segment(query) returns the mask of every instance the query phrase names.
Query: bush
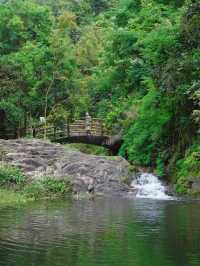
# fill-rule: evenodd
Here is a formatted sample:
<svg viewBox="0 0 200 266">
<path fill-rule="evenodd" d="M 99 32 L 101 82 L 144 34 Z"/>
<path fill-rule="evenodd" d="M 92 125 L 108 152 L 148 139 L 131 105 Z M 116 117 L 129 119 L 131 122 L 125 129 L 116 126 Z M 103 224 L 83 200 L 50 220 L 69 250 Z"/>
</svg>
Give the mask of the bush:
<svg viewBox="0 0 200 266">
<path fill-rule="evenodd" d="M 181 195 L 188 194 L 189 186 L 189 184 L 187 178 L 182 178 L 178 179 L 177 183 L 175 189 L 176 187 L 176 193 L 180 194 Z"/>
<path fill-rule="evenodd" d="M 177 162 L 177 171 L 178 177 L 191 177 L 200 178 L 200 140 L 197 140 L 186 152 L 185 157 Z"/>
<path fill-rule="evenodd" d="M 190 182 L 194 179 L 200 179 L 200 140 L 196 140 L 196 141 L 186 152 L 184 158 L 181 159 L 177 161 L 176 166 L 175 172 L 176 180 L 176 189 L 179 194 L 185 194 L 189 192 L 190 186 Z"/>
</svg>

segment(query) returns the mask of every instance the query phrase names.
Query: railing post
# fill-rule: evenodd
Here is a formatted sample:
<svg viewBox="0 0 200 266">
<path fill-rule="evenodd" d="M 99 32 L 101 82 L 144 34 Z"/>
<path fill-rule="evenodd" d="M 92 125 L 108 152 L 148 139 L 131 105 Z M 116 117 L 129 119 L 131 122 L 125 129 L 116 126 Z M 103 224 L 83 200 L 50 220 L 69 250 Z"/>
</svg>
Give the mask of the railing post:
<svg viewBox="0 0 200 266">
<path fill-rule="evenodd" d="M 53 130 L 53 134 L 55 140 L 56 138 L 56 127 L 54 125 Z"/>
<path fill-rule="evenodd" d="M 70 125 L 68 120 L 67 125 L 67 137 L 70 137 Z"/>
<path fill-rule="evenodd" d="M 32 132 L 32 137 L 35 138 L 36 138 L 36 129 L 37 128 L 33 127 Z"/>
<path fill-rule="evenodd" d="M 104 126 L 102 120 L 101 122 L 101 136 L 105 135 L 104 134 Z"/>
</svg>

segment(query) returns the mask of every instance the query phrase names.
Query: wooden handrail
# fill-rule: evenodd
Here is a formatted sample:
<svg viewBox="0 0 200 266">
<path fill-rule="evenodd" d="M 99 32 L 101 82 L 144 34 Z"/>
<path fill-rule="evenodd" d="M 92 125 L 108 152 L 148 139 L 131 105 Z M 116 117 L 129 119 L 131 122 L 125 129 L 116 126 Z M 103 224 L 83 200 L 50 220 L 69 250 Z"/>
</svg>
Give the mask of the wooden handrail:
<svg viewBox="0 0 200 266">
<path fill-rule="evenodd" d="M 52 138 L 56 139 L 56 138 L 61 136 L 66 137 L 73 137 L 73 135 L 77 135 L 84 136 L 90 134 L 88 135 L 95 136 L 108 136 L 108 132 L 103 123 L 103 120 L 98 118 L 91 118 L 90 127 L 89 132 L 87 132 L 86 119 L 82 119 L 76 120 L 70 123 L 64 124 L 61 128 L 57 127 L 57 128 L 51 125 L 47 126 L 46 130 L 43 125 L 39 125 L 36 127 L 27 129 L 27 134 L 37 138 L 43 138 L 46 133 L 46 137 L 52 139 Z"/>
</svg>

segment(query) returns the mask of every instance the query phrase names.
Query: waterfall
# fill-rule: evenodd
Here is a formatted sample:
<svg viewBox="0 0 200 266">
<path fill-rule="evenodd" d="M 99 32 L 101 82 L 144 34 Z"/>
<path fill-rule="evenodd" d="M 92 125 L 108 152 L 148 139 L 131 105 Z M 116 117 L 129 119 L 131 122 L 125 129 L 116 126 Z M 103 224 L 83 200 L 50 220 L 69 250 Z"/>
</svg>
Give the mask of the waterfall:
<svg viewBox="0 0 200 266">
<path fill-rule="evenodd" d="M 136 197 L 141 198 L 161 199 L 166 199 L 168 200 L 173 198 L 166 194 L 166 190 L 164 185 L 162 183 L 158 178 L 158 177 L 152 174 L 148 173 L 141 173 L 139 177 L 135 180 L 132 182 L 131 186 L 137 191 L 136 196 Z"/>
</svg>

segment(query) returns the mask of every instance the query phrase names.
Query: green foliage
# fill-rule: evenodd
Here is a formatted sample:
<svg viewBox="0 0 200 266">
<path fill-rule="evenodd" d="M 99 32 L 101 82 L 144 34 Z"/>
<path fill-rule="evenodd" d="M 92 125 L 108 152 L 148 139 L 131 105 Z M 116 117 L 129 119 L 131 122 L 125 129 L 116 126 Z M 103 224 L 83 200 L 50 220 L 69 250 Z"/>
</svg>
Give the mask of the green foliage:
<svg viewBox="0 0 200 266">
<path fill-rule="evenodd" d="M 151 165 L 155 160 L 156 155 L 160 149 L 161 140 L 163 136 L 166 132 L 169 122 L 171 118 L 171 114 L 169 110 L 168 105 L 162 98 L 162 94 L 154 88 L 144 97 L 139 114 L 132 126 L 130 128 L 126 137 L 125 138 L 125 142 L 121 150 L 122 155 L 128 154 L 130 160 L 134 161 L 141 164 L 147 165 Z"/>
<path fill-rule="evenodd" d="M 68 120 L 70 116 L 69 112 L 61 105 L 58 105 L 54 107 L 49 114 L 47 119 L 49 123 L 54 125 L 54 126 L 59 128 L 60 127 L 61 127 L 68 122 Z"/>
<path fill-rule="evenodd" d="M 181 194 L 179 195 L 183 195 L 188 194 L 189 190 L 188 184 L 188 180 L 185 178 L 179 178 L 176 185 L 176 193 Z"/>
<path fill-rule="evenodd" d="M 12 195 L 14 200 L 20 198 L 24 200 L 45 198 L 61 196 L 70 195 L 71 191 L 71 180 L 68 176 L 59 180 L 52 176 L 48 176 L 42 177 L 38 180 L 32 180 L 28 179 L 18 167 L 12 166 L 8 164 L 2 163 L 0 165 L 0 187 L 3 189 L 8 189 L 12 200 Z M 21 193 L 22 197 L 18 197 L 18 194 L 13 195 L 14 191 L 17 193 Z"/>
<path fill-rule="evenodd" d="M 33 1 L 14 1 L 16 0 L 0 5 L 0 51 L 1 55 L 0 64 L 0 74 L 1 78 L 0 85 L 0 108 L 6 111 L 10 123 L 14 123 L 20 129 L 28 126 L 27 121 L 39 120 L 39 116 L 46 116 L 58 105 L 67 106 L 66 101 L 69 91 L 72 86 L 71 78 L 75 67 L 75 63 L 73 57 L 73 52 L 72 41 L 70 35 L 70 23 L 65 25 L 60 23 L 62 15 L 57 18 L 53 18 L 49 8 L 38 5 Z M 66 19 L 68 21 L 72 18 L 68 16 Z M 64 111 L 68 112 L 69 107 Z"/>
<path fill-rule="evenodd" d="M 78 144 L 66 144 L 65 147 L 67 149 L 74 149 L 78 150 L 83 153 L 90 154 L 100 155 L 105 156 L 109 155 L 109 153 L 107 149 L 106 148 L 94 145 L 86 144 L 76 143 Z"/>
<path fill-rule="evenodd" d="M 9 206 L 16 206 L 17 204 L 22 205 L 20 204 L 25 204 L 27 202 L 31 200 L 25 197 L 25 196 L 17 192 L 11 190 L 5 189 L 0 189 L 0 196 L 1 194 L 0 201 L 0 206 L 4 206 L 2 207 Z"/>
<path fill-rule="evenodd" d="M 62 196 L 69 194 L 70 194 L 71 190 L 71 182 L 69 177 L 67 177 L 61 180 L 58 180 L 53 177 L 46 177 L 48 176 L 41 178 L 40 179 L 36 181 L 32 181 L 32 182 L 27 184 L 24 188 L 22 192 L 25 196 L 25 197 L 30 198 L 37 199 L 53 197 Z"/>
<path fill-rule="evenodd" d="M 122 134 L 124 138 L 124 144 L 120 152 L 124 156 L 131 161 L 156 168 L 158 175 L 162 176 L 174 173 L 177 164 L 180 172 L 178 179 L 191 173 L 197 175 L 199 167 L 196 158 L 199 149 L 192 151 L 192 144 L 197 142 L 200 118 L 199 109 L 200 31 L 200 1 L 160 0 L 130 0 L 110 1 L 82 0 L 78 1 L 70 0 L 60 0 L 56 1 L 48 0 L 12 0 L 0 5 L 0 108 L 7 113 L 9 124 L 13 123 L 18 130 L 25 128 L 29 124 L 38 122 L 40 116 L 45 116 L 49 122 L 59 127 L 68 120 L 80 118 L 87 110 L 94 116 L 103 118 L 108 129 L 114 134 Z"/>
<path fill-rule="evenodd" d="M 0 184 L 1 186 L 10 185 L 19 185 L 23 184 L 26 180 L 26 177 L 19 168 L 2 163 L 0 165 Z"/>
<path fill-rule="evenodd" d="M 5 111 L 6 114 L 9 121 L 11 121 L 16 124 L 18 120 L 22 115 L 22 113 L 20 109 L 21 108 L 19 108 L 10 101 L 0 100 L 0 109 Z"/>
<path fill-rule="evenodd" d="M 67 193 L 71 190 L 70 180 L 71 179 L 66 177 L 64 180 L 57 180 L 53 177 L 45 177 L 45 178 L 41 180 L 41 184 L 43 185 L 46 190 L 52 193 L 58 193 L 62 194 Z"/>
<path fill-rule="evenodd" d="M 40 182 L 33 182 L 25 186 L 22 192 L 25 197 L 25 198 L 29 198 L 35 200 L 42 199 L 40 198 L 45 198 L 48 196 L 44 193 L 46 192 L 45 189 Z"/>
<path fill-rule="evenodd" d="M 164 161 L 160 155 L 158 158 L 157 156 L 156 163 L 156 174 L 160 177 L 164 176 L 165 174 L 165 165 Z"/>
<path fill-rule="evenodd" d="M 186 152 L 185 157 L 177 162 L 178 173 L 180 177 L 196 178 L 200 178 L 200 142 L 198 141 L 192 145 Z"/>
</svg>

